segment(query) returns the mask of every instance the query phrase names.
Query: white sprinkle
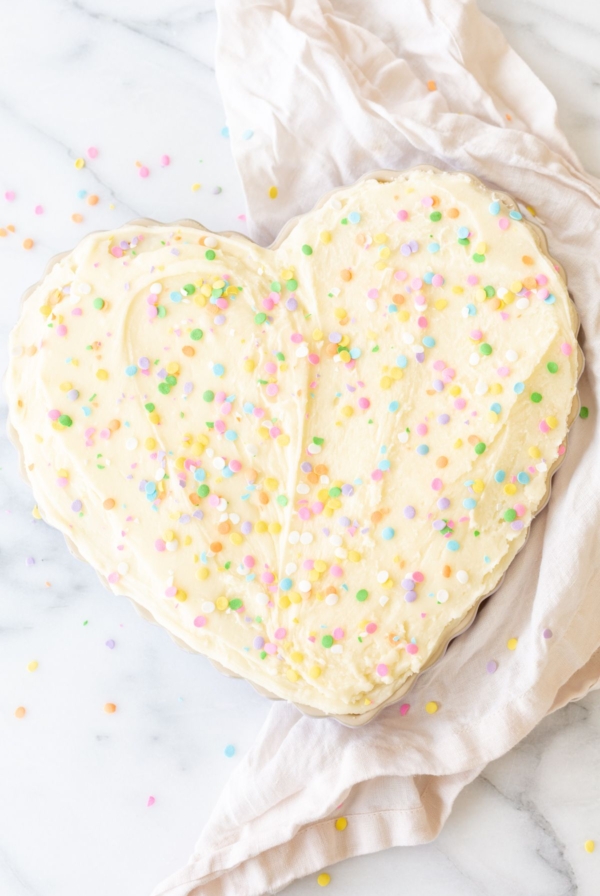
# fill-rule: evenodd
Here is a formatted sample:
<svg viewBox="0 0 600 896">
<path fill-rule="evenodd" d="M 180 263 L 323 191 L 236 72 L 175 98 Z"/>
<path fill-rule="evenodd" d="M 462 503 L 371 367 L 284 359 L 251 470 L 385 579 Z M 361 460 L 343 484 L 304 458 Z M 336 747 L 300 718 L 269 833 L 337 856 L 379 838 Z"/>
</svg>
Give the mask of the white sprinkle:
<svg viewBox="0 0 600 896">
<path fill-rule="evenodd" d="M 163 287 L 161 283 L 156 282 L 151 285 L 149 290 L 151 294 L 155 295 L 159 295 L 162 291 Z"/>
<path fill-rule="evenodd" d="M 388 579 L 389 578 L 389 574 L 386 570 L 382 570 L 377 573 L 377 582 L 381 584 L 385 583 Z"/>
<path fill-rule="evenodd" d="M 477 383 L 475 389 L 476 394 L 481 396 L 485 395 L 488 391 L 488 384 L 484 381 L 480 379 Z"/>
<path fill-rule="evenodd" d="M 202 611 L 205 613 L 212 613 L 215 609 L 215 605 L 213 602 L 209 601 L 205 601 L 202 605 Z"/>
<path fill-rule="evenodd" d="M 298 583 L 298 588 L 300 592 L 304 593 L 308 593 L 312 590 L 312 585 L 310 581 L 306 580 L 300 580 Z"/>
<path fill-rule="evenodd" d="M 515 304 L 516 304 L 516 306 L 519 310 L 523 310 L 528 308 L 530 303 L 528 298 L 526 297 L 522 297 L 517 300 Z"/>
<path fill-rule="evenodd" d="M 437 601 L 440 603 L 444 603 L 448 600 L 449 596 L 449 595 L 448 591 L 444 589 L 440 589 L 437 593 Z"/>
<path fill-rule="evenodd" d="M 225 459 L 221 457 L 215 457 L 213 460 L 212 464 L 215 469 L 220 470 L 224 469 L 224 468 L 226 464 Z"/>
<path fill-rule="evenodd" d="M 165 470 L 161 468 L 158 468 L 155 474 L 155 481 L 159 481 L 163 480 L 166 474 Z"/>
<path fill-rule="evenodd" d="M 297 531 L 293 530 L 289 532 L 288 540 L 290 544 L 294 545 L 298 543 L 300 539 L 300 533 Z"/>
<path fill-rule="evenodd" d="M 472 352 L 469 358 L 469 363 L 471 366 L 475 366 L 479 364 L 480 360 L 480 355 L 476 352 Z"/>
<path fill-rule="evenodd" d="M 467 572 L 463 570 L 458 570 L 456 574 L 456 577 L 458 581 L 462 584 L 466 584 L 469 580 L 469 576 Z"/>
<path fill-rule="evenodd" d="M 310 487 L 307 483 L 299 482 L 296 488 L 297 493 L 302 495 L 307 494 L 310 492 Z"/>
<path fill-rule="evenodd" d="M 511 349 L 508 349 L 505 354 L 505 356 L 506 360 L 512 363 L 516 362 L 518 359 L 518 354 L 515 350 Z"/>
<path fill-rule="evenodd" d="M 179 547 L 179 543 L 177 539 L 172 539 L 174 540 L 165 542 L 167 551 L 173 552 L 177 551 L 178 547 Z"/>
<path fill-rule="evenodd" d="M 293 575 L 297 570 L 297 564 L 293 562 L 289 562 L 285 567 L 285 571 L 286 575 Z"/>
<path fill-rule="evenodd" d="M 303 532 L 301 536 L 300 537 L 300 541 L 303 545 L 307 545 L 312 543 L 313 539 L 313 537 L 312 533 L 308 532 Z"/>
<path fill-rule="evenodd" d="M 325 603 L 330 606 L 334 606 L 338 601 L 338 595 L 334 593 L 331 593 L 327 595 L 325 599 Z"/>
<path fill-rule="evenodd" d="M 131 451 L 135 450 L 138 446 L 138 442 L 137 438 L 133 437 L 131 437 L 126 441 L 125 446 L 127 450 Z"/>
<path fill-rule="evenodd" d="M 382 607 L 386 605 L 389 601 L 389 597 L 386 595 L 381 595 L 379 599 L 379 603 Z"/>
<path fill-rule="evenodd" d="M 213 249 L 218 247 L 218 240 L 213 236 L 208 236 L 204 238 L 204 245 L 208 247 Z"/>
</svg>

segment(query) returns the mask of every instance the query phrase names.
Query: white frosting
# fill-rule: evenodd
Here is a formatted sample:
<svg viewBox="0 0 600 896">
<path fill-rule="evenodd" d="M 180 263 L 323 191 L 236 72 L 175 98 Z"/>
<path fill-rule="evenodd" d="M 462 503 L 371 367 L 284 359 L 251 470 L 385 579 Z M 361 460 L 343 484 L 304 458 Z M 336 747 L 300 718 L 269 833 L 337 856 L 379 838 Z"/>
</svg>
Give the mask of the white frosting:
<svg viewBox="0 0 600 896">
<path fill-rule="evenodd" d="M 329 712 L 362 712 L 382 702 L 428 662 L 481 597 L 492 590 L 525 540 L 530 521 L 548 492 L 548 478 L 565 440 L 577 379 L 576 317 L 561 275 L 542 251 L 534 230 L 509 215 L 510 207 L 468 177 L 419 170 L 388 183 L 363 181 L 299 220 L 277 249 L 266 251 L 246 241 L 185 227 L 131 226 L 90 236 L 58 264 L 28 298 L 13 336 L 9 378 L 10 417 L 43 518 L 61 530 L 115 591 L 131 597 L 181 641 L 278 695 Z"/>
</svg>

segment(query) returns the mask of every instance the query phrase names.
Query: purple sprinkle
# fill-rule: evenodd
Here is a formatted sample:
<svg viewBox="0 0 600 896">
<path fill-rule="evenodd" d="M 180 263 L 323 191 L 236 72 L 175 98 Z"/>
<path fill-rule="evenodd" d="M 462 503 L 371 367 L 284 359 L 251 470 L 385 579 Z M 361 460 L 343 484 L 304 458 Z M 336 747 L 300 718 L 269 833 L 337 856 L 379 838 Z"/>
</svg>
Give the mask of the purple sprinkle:
<svg viewBox="0 0 600 896">
<path fill-rule="evenodd" d="M 220 314 L 215 316 L 214 320 L 214 324 L 217 326 L 221 326 L 225 324 L 226 323 L 226 319 L 225 315 Z"/>
<path fill-rule="evenodd" d="M 423 363 L 425 359 L 425 353 L 423 352 L 417 352 L 415 355 L 415 360 L 419 363 Z"/>
<path fill-rule="evenodd" d="M 342 338 L 341 334 L 337 332 L 333 332 L 329 334 L 329 342 L 336 344 L 340 342 Z"/>
<path fill-rule="evenodd" d="M 247 535 L 251 534 L 252 528 L 252 523 L 248 521 L 244 521 L 241 525 L 241 530 L 242 534 Z"/>
<path fill-rule="evenodd" d="M 444 385 L 443 381 L 439 379 L 435 379 L 433 382 L 433 387 L 435 391 L 439 392 L 443 391 L 444 387 Z"/>
<path fill-rule="evenodd" d="M 71 510 L 75 512 L 79 512 L 82 508 L 82 504 L 81 500 L 77 499 L 72 503 L 71 508 Z"/>
<path fill-rule="evenodd" d="M 287 310 L 291 311 L 295 311 L 297 309 L 298 305 L 297 300 L 292 296 L 290 296 L 286 301 L 286 306 Z"/>
<path fill-rule="evenodd" d="M 524 525 L 523 521 L 519 520 L 515 520 L 515 521 L 511 523 L 511 528 L 516 531 L 518 531 L 522 529 Z"/>
<path fill-rule="evenodd" d="M 256 636 L 253 642 L 253 647 L 258 650 L 262 649 L 265 643 L 264 637 L 260 636 Z"/>
<path fill-rule="evenodd" d="M 443 510 L 447 509 L 450 505 L 450 500 L 446 497 L 442 497 L 437 500 L 437 505 L 439 509 Z"/>
<path fill-rule="evenodd" d="M 552 638 L 553 634 L 551 630 L 549 628 L 545 628 L 547 629 L 544 629 L 542 634 L 544 639 L 548 639 Z"/>
<path fill-rule="evenodd" d="M 217 195 L 221 193 L 222 192 L 222 188 L 219 186 L 215 186 L 212 191 L 214 195 Z"/>
<path fill-rule="evenodd" d="M 405 593 L 404 597 L 405 601 L 410 603 L 414 602 L 417 598 L 417 593 L 414 591 L 409 591 Z"/>
<path fill-rule="evenodd" d="M 105 646 L 112 650 L 115 646 L 115 641 L 112 639 L 110 639 L 105 642 Z"/>
<path fill-rule="evenodd" d="M 193 390 L 194 387 L 192 382 L 188 382 L 184 384 L 184 386 L 183 390 L 185 394 L 190 394 Z"/>
<path fill-rule="evenodd" d="M 409 256 L 411 253 L 411 249 L 410 244 L 406 243 L 401 245 L 401 252 L 403 256 Z"/>
<path fill-rule="evenodd" d="M 188 524 L 191 520 L 191 518 L 189 514 L 182 514 L 180 518 L 179 517 L 179 522 L 183 524 Z"/>
<path fill-rule="evenodd" d="M 144 492 L 147 484 L 147 480 L 143 480 L 145 479 L 141 480 L 139 487 L 139 491 Z"/>
<path fill-rule="evenodd" d="M 303 462 L 301 465 L 301 471 L 304 473 L 310 473 L 312 470 L 312 464 L 308 462 Z"/>
<path fill-rule="evenodd" d="M 354 493 L 354 489 L 352 485 L 350 484 L 344 484 L 341 489 L 343 495 L 348 497 L 353 495 Z"/>
<path fill-rule="evenodd" d="M 162 368 L 157 372 L 157 377 L 160 379 L 165 379 L 167 375 L 166 369 Z"/>
<path fill-rule="evenodd" d="M 488 673 L 491 674 L 495 673 L 498 667 L 498 663 L 493 660 L 491 660 L 487 662 L 486 668 Z"/>
<path fill-rule="evenodd" d="M 444 528 L 445 528 L 446 523 L 442 520 L 435 520 L 432 525 L 435 530 L 440 531 Z"/>
<path fill-rule="evenodd" d="M 413 519 L 416 515 L 416 511 L 414 507 L 410 505 L 409 505 L 404 508 L 404 514 L 405 518 L 409 519 Z"/>
<path fill-rule="evenodd" d="M 349 527 L 351 524 L 351 520 L 346 516 L 341 516 L 338 521 L 340 525 L 341 526 L 345 528 Z"/>
<path fill-rule="evenodd" d="M 201 510 L 197 510 L 193 513 L 193 517 L 197 519 L 202 520 L 204 516 L 204 512 Z"/>
<path fill-rule="evenodd" d="M 418 251 L 419 247 L 417 241 L 413 240 L 411 240 L 408 244 L 411 250 L 411 252 L 415 253 Z"/>
<path fill-rule="evenodd" d="M 450 418 L 448 414 L 440 414 L 437 419 L 438 421 L 441 425 L 445 425 L 449 422 Z"/>
<path fill-rule="evenodd" d="M 138 365 L 140 369 L 145 370 L 149 369 L 150 367 L 150 362 L 148 358 L 146 357 L 141 357 L 138 361 Z"/>
<path fill-rule="evenodd" d="M 32 557 L 30 556 L 26 558 L 26 564 L 27 566 L 31 566 L 35 565 L 35 559 Z"/>
<path fill-rule="evenodd" d="M 401 584 L 404 589 L 408 591 L 412 590 L 414 586 L 414 581 L 410 578 L 406 578 L 404 579 L 403 579 Z"/>
</svg>

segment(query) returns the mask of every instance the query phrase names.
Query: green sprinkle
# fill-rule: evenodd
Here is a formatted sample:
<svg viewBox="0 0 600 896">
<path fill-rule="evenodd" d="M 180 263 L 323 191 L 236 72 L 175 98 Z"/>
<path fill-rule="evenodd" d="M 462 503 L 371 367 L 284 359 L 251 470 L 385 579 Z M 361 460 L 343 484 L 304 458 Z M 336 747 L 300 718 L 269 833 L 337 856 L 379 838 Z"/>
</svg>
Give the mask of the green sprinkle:
<svg viewBox="0 0 600 896">
<path fill-rule="evenodd" d="M 314 444 L 321 446 L 324 444 L 324 438 L 314 436 L 312 440 Z"/>
<path fill-rule="evenodd" d="M 238 598 L 235 598 L 229 601 L 229 607 L 234 610 L 242 607 L 243 603 L 242 599 Z"/>
<path fill-rule="evenodd" d="M 187 284 L 182 288 L 182 292 L 187 296 L 195 294 L 196 288 L 194 284 Z"/>
<path fill-rule="evenodd" d="M 480 455 L 484 453 L 486 449 L 486 444 L 482 442 L 480 442 L 475 446 L 475 450 L 474 448 L 476 454 Z"/>
<path fill-rule="evenodd" d="M 503 517 L 506 522 L 512 522 L 516 519 L 517 515 L 516 511 L 513 509 L 508 509 L 504 512 Z"/>
<path fill-rule="evenodd" d="M 276 500 L 277 500 L 278 505 L 279 505 L 283 507 L 287 506 L 288 502 L 288 500 L 287 496 L 283 495 L 279 495 Z"/>
<path fill-rule="evenodd" d="M 494 297 L 496 293 L 496 291 L 494 287 L 490 285 L 484 287 L 485 292 L 487 297 L 490 298 Z"/>
<path fill-rule="evenodd" d="M 165 382 L 159 384 L 158 389 L 162 394 L 167 395 L 170 393 L 171 388 L 169 384 Z"/>
<path fill-rule="evenodd" d="M 293 278 L 288 280 L 287 279 L 286 286 L 289 291 L 293 291 L 297 289 L 298 287 L 298 283 L 296 279 Z"/>
<path fill-rule="evenodd" d="M 460 245 L 466 246 L 470 244 L 470 240 L 467 238 L 461 238 L 457 240 Z"/>
<path fill-rule="evenodd" d="M 71 426 L 73 421 L 72 420 L 70 416 L 63 414 L 58 418 L 58 422 L 62 425 L 66 427 L 70 427 Z"/>
<path fill-rule="evenodd" d="M 195 341 L 199 341 L 203 336 L 203 331 L 200 329 L 193 329 L 190 334 L 190 338 Z"/>
<path fill-rule="evenodd" d="M 276 281 L 275 281 L 271 283 L 271 289 L 276 292 L 281 292 L 281 286 L 280 282 Z"/>
<path fill-rule="evenodd" d="M 436 222 L 440 220 L 441 220 L 442 216 L 441 212 L 437 211 L 430 213 L 430 219 L 432 222 Z"/>
<path fill-rule="evenodd" d="M 550 373 L 555 374 L 558 370 L 558 364 L 552 361 L 547 364 L 547 368 Z"/>
<path fill-rule="evenodd" d="M 203 484 L 198 487 L 197 492 L 199 496 L 199 497 L 204 498 L 209 494 L 210 490 L 209 486 L 205 484 Z"/>
<path fill-rule="evenodd" d="M 360 589 L 356 595 L 356 599 L 360 602 L 365 602 L 368 596 L 368 591 L 365 589 Z"/>
<path fill-rule="evenodd" d="M 177 384 L 177 378 L 173 375 L 171 374 L 166 377 L 165 381 L 169 386 L 173 386 Z"/>
<path fill-rule="evenodd" d="M 340 223 L 343 225 L 347 225 L 348 224 L 348 220 L 345 216 L 344 218 L 342 218 Z"/>
<path fill-rule="evenodd" d="M 582 406 L 579 413 L 580 418 L 585 419 L 587 419 L 589 415 L 589 411 L 588 407 L 584 406 Z"/>
<path fill-rule="evenodd" d="M 205 254 L 205 258 L 212 261 L 216 257 L 215 254 L 214 250 L 210 249 L 208 249 Z"/>
<path fill-rule="evenodd" d="M 533 392 L 530 397 L 532 402 L 537 403 L 541 402 L 542 398 L 541 394 L 537 392 Z"/>
<path fill-rule="evenodd" d="M 255 315 L 254 319 L 255 323 L 259 325 L 264 323 L 267 319 L 267 315 L 263 312 L 260 312 Z"/>
<path fill-rule="evenodd" d="M 302 247 L 302 253 L 308 256 L 312 255 L 313 251 L 312 247 L 308 244 L 304 244 Z"/>
<path fill-rule="evenodd" d="M 149 403 L 145 404 L 145 409 L 150 413 L 152 413 L 155 409 L 155 405 L 152 403 Z"/>
<path fill-rule="evenodd" d="M 332 636 L 330 635 L 326 635 L 322 637 L 321 643 L 324 648 L 329 648 L 333 646 L 334 640 Z"/>
<path fill-rule="evenodd" d="M 484 343 L 480 345 L 479 349 L 481 354 L 487 356 L 491 355 L 492 351 L 492 347 L 488 343 Z"/>
<path fill-rule="evenodd" d="M 338 497 L 341 493 L 341 488 L 337 487 L 333 487 L 329 489 L 329 496 L 332 497 Z"/>
<path fill-rule="evenodd" d="M 162 319 L 166 317 L 166 312 L 167 314 L 166 307 L 161 305 L 160 305 L 158 306 L 157 307 L 157 316 Z"/>
<path fill-rule="evenodd" d="M 105 305 L 105 302 L 103 298 L 98 297 L 93 300 L 93 307 L 99 310 L 103 309 Z"/>
<path fill-rule="evenodd" d="M 214 399 L 214 392 L 211 390 L 206 390 L 203 394 L 203 398 L 205 402 L 212 402 Z"/>
<path fill-rule="evenodd" d="M 476 253 L 475 252 L 472 256 L 473 261 L 477 263 L 481 263 L 485 262 L 486 258 L 484 254 Z"/>
</svg>

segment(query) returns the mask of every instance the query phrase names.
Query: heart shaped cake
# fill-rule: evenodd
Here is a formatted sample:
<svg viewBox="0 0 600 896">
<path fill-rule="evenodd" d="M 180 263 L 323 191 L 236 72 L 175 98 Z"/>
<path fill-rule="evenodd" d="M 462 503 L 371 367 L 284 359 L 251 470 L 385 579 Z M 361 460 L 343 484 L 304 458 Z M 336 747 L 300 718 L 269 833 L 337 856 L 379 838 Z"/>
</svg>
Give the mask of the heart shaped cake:
<svg viewBox="0 0 600 896">
<path fill-rule="evenodd" d="M 214 235 L 194 225 L 138 224 L 89 236 L 58 262 L 28 296 L 13 336 L 8 385 L 11 424 L 43 518 L 61 530 L 114 591 L 129 596 L 177 639 L 275 695 L 329 713 L 361 714 L 385 702 L 427 665 L 483 597 L 493 590 L 525 540 L 532 518 L 547 497 L 551 474 L 562 452 L 574 404 L 578 372 L 577 317 L 559 267 L 547 256 L 542 238 L 507 196 L 490 192 L 471 176 L 418 169 L 381 181 L 372 177 L 335 194 L 291 225 L 276 247 L 264 250 L 239 235 Z"/>
</svg>

